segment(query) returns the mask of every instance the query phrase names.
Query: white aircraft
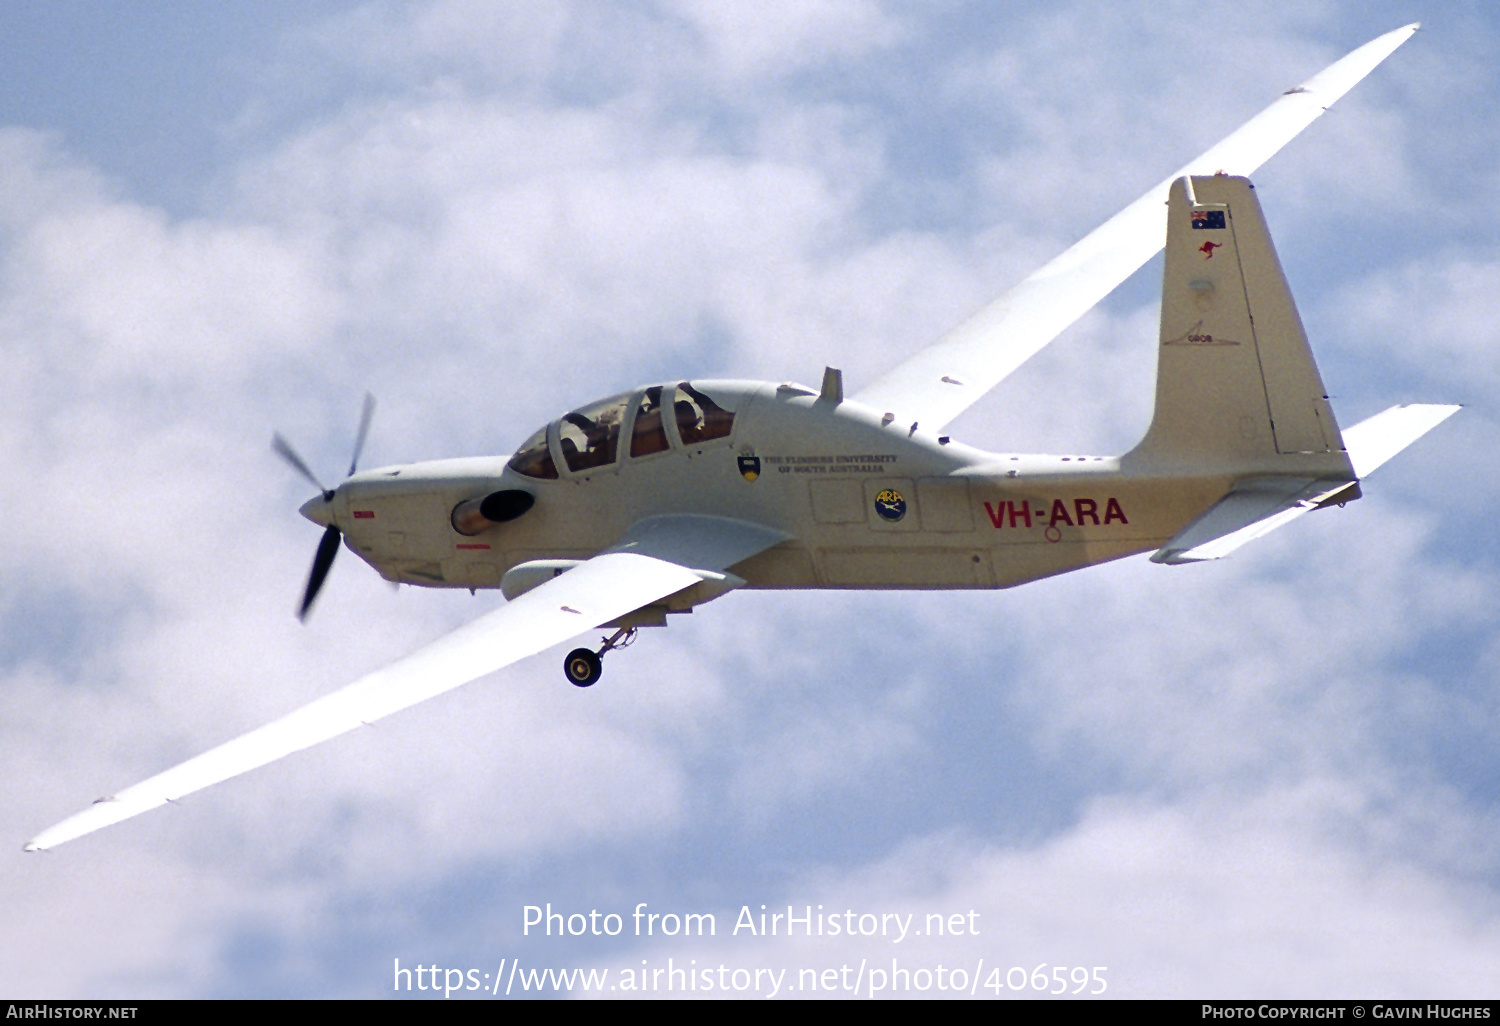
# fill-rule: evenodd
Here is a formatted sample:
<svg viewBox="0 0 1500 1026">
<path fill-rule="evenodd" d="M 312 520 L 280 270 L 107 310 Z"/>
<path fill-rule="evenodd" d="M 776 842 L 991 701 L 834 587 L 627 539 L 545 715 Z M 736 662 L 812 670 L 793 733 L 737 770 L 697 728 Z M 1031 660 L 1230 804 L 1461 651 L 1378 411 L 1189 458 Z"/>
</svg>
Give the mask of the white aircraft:
<svg viewBox="0 0 1500 1026">
<path fill-rule="evenodd" d="M 426 587 L 499 588 L 510 602 L 416 652 L 278 720 L 112 795 L 39 834 L 25 850 L 48 849 L 414 705 L 597 627 L 614 628 L 599 650 L 575 649 L 564 660 L 567 679 L 584 688 L 599 680 L 602 656 L 648 627 L 740 588 L 1001 588 L 1139 553 L 1167 565 L 1215 559 L 1309 511 L 1359 498 L 1361 478 L 1458 409 L 1449 405 L 1398 405 L 1342 432 L 1334 417 L 1248 175 L 1401 45 L 1418 27 L 1411 24 L 1372 41 L 1295 88 L 941 340 L 849 397 L 839 370 L 828 368 L 819 388 L 749 381 L 675 381 L 611 396 L 541 427 L 513 456 L 445 460 L 357 472 L 327 490 L 279 436 L 274 447 L 321 491 L 300 512 L 325 528 L 301 607 L 306 615 L 342 542 L 389 580 Z M 1119 457 L 987 453 L 949 438 L 943 428 L 1166 245 L 1155 416 L 1141 444 Z M 354 461 L 370 424 L 367 399 Z"/>
</svg>

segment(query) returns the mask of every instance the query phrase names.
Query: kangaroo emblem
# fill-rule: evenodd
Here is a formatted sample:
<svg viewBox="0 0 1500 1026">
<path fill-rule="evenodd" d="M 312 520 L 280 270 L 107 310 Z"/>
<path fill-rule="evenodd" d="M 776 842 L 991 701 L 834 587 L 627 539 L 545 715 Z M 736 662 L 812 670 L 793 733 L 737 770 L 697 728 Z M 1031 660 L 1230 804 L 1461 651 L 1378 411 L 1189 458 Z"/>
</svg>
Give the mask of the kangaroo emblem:
<svg viewBox="0 0 1500 1026">
<path fill-rule="evenodd" d="M 1205 254 L 1205 259 L 1211 259 L 1213 254 L 1213 250 L 1222 246 L 1221 244 L 1210 241 L 1207 241 L 1197 250 Z"/>
</svg>

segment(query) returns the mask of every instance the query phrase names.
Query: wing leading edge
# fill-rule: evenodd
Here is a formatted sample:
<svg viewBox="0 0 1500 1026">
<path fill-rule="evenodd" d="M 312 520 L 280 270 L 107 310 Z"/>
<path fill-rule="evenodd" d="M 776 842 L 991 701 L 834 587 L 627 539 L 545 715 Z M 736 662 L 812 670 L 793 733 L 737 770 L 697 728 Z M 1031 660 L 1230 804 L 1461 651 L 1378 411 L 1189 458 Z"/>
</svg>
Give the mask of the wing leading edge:
<svg viewBox="0 0 1500 1026">
<path fill-rule="evenodd" d="M 1166 203 L 1172 181 L 1185 175 L 1211 175 L 1221 170 L 1247 176 L 1284 146 L 1405 42 L 1419 27 L 1413 23 L 1376 38 L 1289 91 L 1233 133 L 1171 175 L 1126 208 L 933 345 L 917 353 L 851 398 L 878 411 L 891 412 L 898 424 L 919 423 L 924 429 L 938 430 L 960 414 L 1117 287 L 1164 246 Z"/>
<path fill-rule="evenodd" d="M 750 523 L 713 517 L 673 516 L 644 520 L 618 545 L 407 656 L 277 720 L 108 797 L 37 835 L 24 846 L 26 851 L 45 850 L 149 810 L 380 719 L 469 682 L 691 586 L 784 539 L 785 535 Z"/>
</svg>

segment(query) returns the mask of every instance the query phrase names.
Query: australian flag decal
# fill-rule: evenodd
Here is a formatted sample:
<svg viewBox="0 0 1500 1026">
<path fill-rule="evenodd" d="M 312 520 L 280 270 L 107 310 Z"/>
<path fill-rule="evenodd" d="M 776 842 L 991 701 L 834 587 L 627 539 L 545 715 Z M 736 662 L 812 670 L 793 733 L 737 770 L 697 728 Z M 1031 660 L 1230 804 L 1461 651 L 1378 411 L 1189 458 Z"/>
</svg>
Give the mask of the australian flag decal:
<svg viewBox="0 0 1500 1026">
<path fill-rule="evenodd" d="M 1194 210 L 1191 214 L 1192 229 L 1226 229 L 1226 218 L 1224 209 L 1218 210 Z"/>
</svg>

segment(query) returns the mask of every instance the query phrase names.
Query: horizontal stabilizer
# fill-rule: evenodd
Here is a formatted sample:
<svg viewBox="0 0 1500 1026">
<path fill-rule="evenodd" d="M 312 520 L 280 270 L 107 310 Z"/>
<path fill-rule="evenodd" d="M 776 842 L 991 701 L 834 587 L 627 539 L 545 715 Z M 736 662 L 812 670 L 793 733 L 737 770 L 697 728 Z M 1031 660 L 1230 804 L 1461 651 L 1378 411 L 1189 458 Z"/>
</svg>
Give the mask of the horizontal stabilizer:
<svg viewBox="0 0 1500 1026">
<path fill-rule="evenodd" d="M 1153 563 L 1176 564 L 1219 559 L 1245 544 L 1291 521 L 1349 488 L 1354 482 L 1344 480 L 1268 477 L 1242 481 L 1222 499 L 1170 541 L 1151 557 Z"/>
<path fill-rule="evenodd" d="M 1359 423 L 1343 432 L 1344 443 L 1356 475 L 1361 479 L 1460 409 L 1459 405 L 1410 404 L 1394 406 Z"/>
<path fill-rule="evenodd" d="M 1216 559 L 1322 505 L 1359 496 L 1355 481 L 1320 478 L 1265 477 L 1245 480 L 1151 557 L 1155 563 L 1176 564 Z M 1390 408 L 1341 432 L 1356 476 L 1361 479 L 1460 409 L 1458 405 L 1410 404 Z"/>
</svg>

